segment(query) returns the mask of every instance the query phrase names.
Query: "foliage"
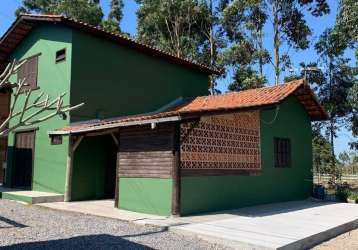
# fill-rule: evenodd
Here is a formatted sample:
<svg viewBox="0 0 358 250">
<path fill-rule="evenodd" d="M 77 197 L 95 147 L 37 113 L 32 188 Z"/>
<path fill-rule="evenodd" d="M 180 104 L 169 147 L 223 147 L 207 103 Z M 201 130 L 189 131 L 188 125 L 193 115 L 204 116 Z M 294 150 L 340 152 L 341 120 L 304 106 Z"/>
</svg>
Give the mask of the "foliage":
<svg viewBox="0 0 358 250">
<path fill-rule="evenodd" d="M 101 8 L 99 4 L 99 0 L 23 0 L 21 6 L 16 10 L 16 14 L 25 13 L 36 13 L 55 14 L 59 14 L 74 18 L 81 21 L 88 23 L 95 26 L 100 25 L 103 17 L 103 13 Z"/>
<path fill-rule="evenodd" d="M 339 0 L 339 7 L 338 14 L 336 20 L 336 24 L 334 30 L 334 35 L 340 38 L 341 43 L 346 45 L 340 48 L 342 51 L 346 47 L 350 47 L 356 49 L 356 56 L 358 60 L 358 51 L 357 47 L 358 43 L 358 4 L 356 0 Z"/>
<path fill-rule="evenodd" d="M 321 103 L 328 113 L 330 118 L 328 122 L 324 123 L 326 133 L 329 138 L 332 150 L 332 161 L 335 165 L 334 146 L 334 141 L 337 136 L 337 132 L 341 126 L 345 124 L 346 118 L 352 113 L 352 104 L 349 100 L 349 94 L 357 79 L 357 68 L 350 66 L 350 59 L 344 57 L 343 51 L 337 46 L 340 42 L 338 37 L 332 36 L 332 29 L 327 29 L 320 37 L 319 41 L 316 43 L 315 48 L 320 57 L 320 61 L 324 67 L 320 72 L 316 72 L 313 74 L 309 74 L 309 79 L 311 83 L 316 85 L 319 98 Z"/>
<path fill-rule="evenodd" d="M 234 81 L 233 83 L 229 85 L 229 90 L 232 91 L 237 91 L 250 89 L 263 87 L 267 79 L 263 76 L 259 76 L 256 71 L 255 71 L 250 67 L 239 67 L 235 72 L 234 78 L 233 76 Z"/>
<path fill-rule="evenodd" d="M 107 19 L 102 22 L 102 25 L 107 31 L 115 33 L 122 33 L 121 29 L 120 28 L 120 23 L 123 17 L 123 6 L 124 8 L 123 0 L 111 0 L 110 5 L 110 10 Z"/>
<path fill-rule="evenodd" d="M 347 198 L 347 199 L 356 201 L 358 204 L 358 192 L 350 192 Z"/>
<path fill-rule="evenodd" d="M 348 103 L 350 104 L 351 108 L 352 109 L 350 114 L 347 119 L 349 124 L 351 124 L 347 127 L 352 131 L 352 134 L 354 138 L 358 138 L 358 80 L 356 80 L 354 84 L 350 90 L 348 96 Z M 355 149 L 358 150 L 358 139 L 351 141 L 350 144 L 351 149 Z"/>
<path fill-rule="evenodd" d="M 221 20 L 222 28 L 230 46 L 226 47 L 221 56 L 222 64 L 226 66 L 228 72 L 232 72 L 232 81 L 229 86 L 229 90 L 242 90 L 250 88 L 261 87 L 266 83 L 266 79 L 263 74 L 263 66 L 269 62 L 269 54 L 267 50 L 263 48 L 263 26 L 267 20 L 267 16 L 262 10 L 262 3 L 258 1 L 225 1 L 221 0 L 219 7 L 222 13 L 222 17 Z M 258 70 L 255 69 L 257 65 Z"/>
<path fill-rule="evenodd" d="M 211 16 L 206 5 L 202 1 L 194 0 L 180 0 L 176 1 L 170 0 L 135 0 L 140 6 L 137 12 L 138 28 L 138 40 L 144 43 L 151 45 L 180 57 L 186 57 L 194 60 L 200 57 L 200 53 L 199 48 L 203 45 L 206 38 L 202 32 L 202 28 L 207 21 L 208 16 Z"/>
<path fill-rule="evenodd" d="M 290 58 L 287 50 L 283 54 L 280 50 L 285 43 L 289 48 L 300 49 L 307 49 L 309 46 L 309 38 L 312 32 L 305 18 L 305 10 L 314 16 L 320 16 L 329 13 L 329 7 L 325 0 L 311 0 L 307 1 L 299 0 L 279 1 L 273 0 L 269 1 L 261 0 L 222 0 L 220 5 L 223 10 L 223 26 L 230 41 L 237 43 L 239 41 L 247 40 L 256 45 L 257 51 L 257 58 L 262 61 L 259 62 L 260 67 L 268 62 L 273 65 L 275 73 L 275 82 L 278 84 L 280 72 L 290 65 Z M 272 38 L 274 50 L 273 61 L 262 45 L 262 30 L 265 24 L 269 24 L 272 28 Z"/>
<path fill-rule="evenodd" d="M 331 146 L 328 140 L 319 133 L 321 132 L 316 131 L 313 138 L 312 142 L 313 148 L 313 161 L 314 171 L 317 173 L 334 174 L 334 169 L 331 163 L 331 158 L 332 160 L 331 153 L 332 151 Z"/>
<path fill-rule="evenodd" d="M 336 197 L 341 201 L 346 202 L 348 197 L 349 197 L 351 193 L 351 189 L 349 185 L 346 183 L 342 183 L 344 184 L 338 184 L 336 187 Z"/>
<path fill-rule="evenodd" d="M 102 26 L 106 30 L 110 32 L 117 33 L 121 33 L 120 22 L 123 17 L 123 6 L 124 8 L 123 0 L 111 0 L 110 5 L 110 10 L 107 19 L 103 20 L 104 16 L 100 4 L 100 0 L 23 0 L 21 5 L 16 11 L 16 15 L 19 15 L 21 13 L 30 13 L 53 14 L 63 15 L 96 26 Z"/>
</svg>

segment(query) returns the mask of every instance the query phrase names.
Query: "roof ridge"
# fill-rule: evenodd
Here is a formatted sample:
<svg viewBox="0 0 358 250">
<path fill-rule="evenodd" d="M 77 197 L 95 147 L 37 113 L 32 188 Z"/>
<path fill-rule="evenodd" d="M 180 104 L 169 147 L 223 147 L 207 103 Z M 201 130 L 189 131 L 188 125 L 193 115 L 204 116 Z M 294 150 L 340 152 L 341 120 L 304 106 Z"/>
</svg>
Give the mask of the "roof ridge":
<svg viewBox="0 0 358 250">
<path fill-rule="evenodd" d="M 277 85 L 266 86 L 258 88 L 255 88 L 238 91 L 229 91 L 221 94 L 215 95 L 208 95 L 198 96 L 194 98 L 213 97 L 219 97 L 229 95 L 235 95 L 240 93 L 241 95 L 243 92 L 258 91 L 256 90 L 271 89 L 281 87 L 282 87 L 293 84 L 297 84 L 297 86 L 304 84 L 304 80 L 305 79 L 301 78 L 300 79 L 288 81 L 289 82 L 284 82 Z"/>
<path fill-rule="evenodd" d="M 95 26 L 79 20 L 75 18 L 62 15 L 44 14 L 43 14 L 21 13 L 18 18 L 25 17 L 30 17 L 39 18 L 43 17 L 54 18 L 61 18 L 61 19 L 77 23 L 100 31 L 122 39 L 127 41 L 147 48 L 158 52 L 185 62 L 196 65 L 212 72 L 213 73 L 219 74 L 221 72 L 217 69 L 216 69 L 204 64 L 188 58 L 178 56 L 168 52 L 160 49 L 154 46 L 149 45 L 141 42 L 129 37 L 124 36 L 124 35 L 112 32 L 110 32 L 104 29 L 100 26 Z"/>
</svg>

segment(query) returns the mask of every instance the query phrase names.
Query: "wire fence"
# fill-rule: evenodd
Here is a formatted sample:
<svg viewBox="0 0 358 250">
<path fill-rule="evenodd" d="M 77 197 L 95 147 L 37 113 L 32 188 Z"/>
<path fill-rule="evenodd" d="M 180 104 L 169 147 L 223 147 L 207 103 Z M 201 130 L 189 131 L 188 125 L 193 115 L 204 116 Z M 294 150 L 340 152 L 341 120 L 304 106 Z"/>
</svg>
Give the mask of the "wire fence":
<svg viewBox="0 0 358 250">
<path fill-rule="evenodd" d="M 340 177 L 339 181 L 343 183 L 346 182 L 349 184 L 354 185 L 358 185 L 358 174 L 345 174 Z M 320 174 L 322 175 L 315 174 L 314 177 L 314 183 L 327 183 L 331 180 L 332 176 L 328 174 Z"/>
</svg>

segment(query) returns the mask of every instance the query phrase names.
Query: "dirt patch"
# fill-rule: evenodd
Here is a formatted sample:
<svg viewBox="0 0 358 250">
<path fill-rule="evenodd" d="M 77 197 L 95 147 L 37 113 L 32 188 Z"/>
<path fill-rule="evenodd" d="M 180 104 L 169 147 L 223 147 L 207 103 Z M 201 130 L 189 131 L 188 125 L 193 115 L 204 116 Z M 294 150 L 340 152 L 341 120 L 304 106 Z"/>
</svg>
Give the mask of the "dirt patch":
<svg viewBox="0 0 358 250">
<path fill-rule="evenodd" d="M 354 250 L 358 249 L 358 229 L 357 229 L 341 235 L 335 238 L 321 244 L 313 248 L 313 250 Z"/>
</svg>

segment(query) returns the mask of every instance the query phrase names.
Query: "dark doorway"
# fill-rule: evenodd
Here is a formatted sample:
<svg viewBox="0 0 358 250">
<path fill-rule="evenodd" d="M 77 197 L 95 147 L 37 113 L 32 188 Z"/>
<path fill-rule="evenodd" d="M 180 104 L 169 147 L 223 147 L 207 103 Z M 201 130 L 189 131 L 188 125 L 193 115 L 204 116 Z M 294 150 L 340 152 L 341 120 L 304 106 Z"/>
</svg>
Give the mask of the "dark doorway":
<svg viewBox="0 0 358 250">
<path fill-rule="evenodd" d="M 116 174 L 116 161 L 117 147 L 114 142 L 113 138 L 109 135 L 104 135 L 100 136 L 88 136 L 83 139 L 74 154 L 72 185 L 71 197 L 72 201 L 87 200 L 111 199 L 114 198 Z"/>
<path fill-rule="evenodd" d="M 14 162 L 12 173 L 12 186 L 20 188 L 29 189 L 31 188 L 32 180 L 33 163 L 34 153 L 35 131 L 26 131 L 24 132 L 19 132 L 15 133 Z"/>
</svg>

